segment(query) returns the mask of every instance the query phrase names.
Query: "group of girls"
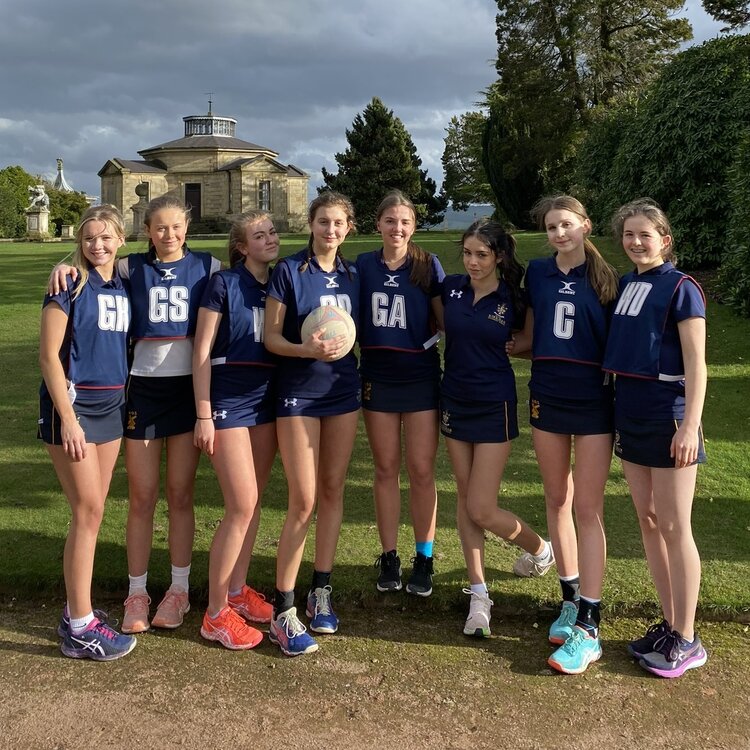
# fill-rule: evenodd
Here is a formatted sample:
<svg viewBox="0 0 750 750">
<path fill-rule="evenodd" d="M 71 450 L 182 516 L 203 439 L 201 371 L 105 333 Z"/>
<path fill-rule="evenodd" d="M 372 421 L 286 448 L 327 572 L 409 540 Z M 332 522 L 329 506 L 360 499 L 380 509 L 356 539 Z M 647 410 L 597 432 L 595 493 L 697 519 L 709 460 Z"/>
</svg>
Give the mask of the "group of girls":
<svg viewBox="0 0 750 750">
<path fill-rule="evenodd" d="M 563 195 L 539 203 L 537 215 L 555 255 L 529 263 L 524 288 L 513 239 L 497 222 L 477 221 L 462 235 L 461 250 L 465 273 L 446 277 L 437 258 L 411 242 L 417 219 L 414 205 L 396 190 L 385 197 L 376 214 L 383 247 L 347 262 L 339 249 L 355 225 L 352 203 L 340 194 L 324 192 L 309 205 L 310 239 L 305 249 L 276 263 L 280 244 L 270 216 L 260 211 L 242 215 L 231 227 L 228 270 L 206 253 L 192 253 L 185 243 L 189 215 L 182 203 L 166 196 L 151 203 L 145 218 L 150 250 L 114 262 L 124 237 L 121 219 L 111 207 L 92 209 L 82 217 L 73 265 L 59 267 L 42 315 L 42 436 L 74 513 L 64 555 L 67 602 L 59 630 L 65 655 L 112 660 L 133 650 L 136 633 L 155 627 L 177 628 L 189 609 L 188 586 L 194 527 L 192 488 L 200 450 L 211 457 L 224 498 L 224 515 L 212 542 L 209 561 L 209 600 L 200 635 L 232 649 L 253 649 L 263 637 L 250 623 L 269 623 L 269 639 L 291 657 L 319 648 L 295 608 L 295 589 L 309 525 L 316 511 L 314 566 L 304 608 L 312 633 L 335 633 L 340 625 L 332 603 L 331 575 L 343 513 L 344 486 L 361 406 L 374 461 L 374 500 L 382 552 L 376 560 L 378 591 L 401 590 L 401 563 L 397 548 L 403 439 L 416 552 L 406 590 L 417 596 L 431 595 L 437 500 L 434 473 L 439 431 L 443 433 L 457 483 L 457 524 L 470 584 L 466 635 L 489 636 L 491 604 L 484 573 L 484 530 L 489 530 L 524 550 L 513 568 L 518 576 L 541 576 L 557 562 L 563 603 L 548 637 L 559 647 L 548 660 L 560 672 L 579 673 L 602 655 L 599 637 L 600 602 L 606 555 L 602 503 L 614 439 L 637 509 L 648 562 L 662 606 L 663 620 L 628 647 L 643 667 L 667 677 L 705 663 L 706 654 L 693 627 L 701 568 L 689 524 L 697 463 L 705 460 L 699 426 L 705 387 L 705 307 L 699 287 L 671 264 L 671 231 L 663 213 L 650 202 L 631 203 L 619 212 L 614 228 L 636 270 L 620 281 L 587 237 L 592 226 L 580 202 Z M 121 635 L 108 626 L 89 601 L 95 540 L 123 429 L 129 315 L 132 356 L 124 431 L 130 502 L 127 533 L 129 586 Z M 515 382 L 508 354 L 532 355 L 530 422 L 544 488 L 550 543 L 517 516 L 497 506 L 499 485 L 518 427 Z M 263 492 L 278 447 L 288 485 L 288 510 L 279 539 L 274 600 L 269 603 L 246 583 Z M 151 620 L 146 582 L 163 445 L 167 453 L 167 493 L 172 584 Z M 322 330 L 302 339 L 301 324 L 312 309 L 329 304 L 345 308 L 359 324 L 361 374 L 342 337 L 324 338 Z M 444 374 L 440 380 L 438 329 L 446 334 Z M 611 379 L 602 372 L 617 374 L 614 411 Z M 113 355 L 94 358 L 99 346 Z"/>
</svg>

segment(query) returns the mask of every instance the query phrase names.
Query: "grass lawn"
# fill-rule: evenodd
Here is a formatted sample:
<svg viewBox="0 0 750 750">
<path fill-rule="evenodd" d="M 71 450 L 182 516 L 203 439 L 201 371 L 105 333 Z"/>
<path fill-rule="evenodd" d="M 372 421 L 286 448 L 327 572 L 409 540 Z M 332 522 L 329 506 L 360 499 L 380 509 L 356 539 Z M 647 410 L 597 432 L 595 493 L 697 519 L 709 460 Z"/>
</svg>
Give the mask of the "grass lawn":
<svg viewBox="0 0 750 750">
<path fill-rule="evenodd" d="M 45 281 L 52 265 L 73 248 L 71 244 L 0 243 L 0 560 L 0 594 L 22 598 L 62 594 L 62 553 L 69 512 L 46 452 L 35 436 L 39 374 L 37 355 L 40 308 Z M 743 618 L 750 609 L 750 322 L 736 318 L 725 308 L 709 301 L 708 328 L 709 389 L 703 421 L 710 463 L 700 468 L 694 512 L 694 526 L 704 565 L 700 610 L 702 618 Z M 352 601 L 375 601 L 373 562 L 379 550 L 371 497 L 372 466 L 362 423 L 347 482 L 344 521 L 333 582 L 337 596 Z M 606 497 L 606 523 L 609 548 L 609 561 L 603 598 L 606 606 L 623 613 L 648 613 L 656 602 L 644 561 L 636 519 L 618 461 L 613 461 Z M 462 602 L 465 570 L 455 527 L 455 492 L 447 455 L 441 445 L 437 467 L 439 502 L 434 596 L 426 602 L 403 601 L 403 606 L 444 609 Z M 525 412 L 529 362 L 516 360 L 522 436 L 515 442 L 499 500 L 543 533 L 545 528 L 544 502 Z M 509 611 L 551 605 L 559 596 L 554 574 L 538 580 L 517 580 L 510 571 L 516 548 L 492 537 L 487 544 L 487 577 L 497 609 Z M 120 595 L 126 584 L 124 533 L 127 505 L 126 479 L 122 461 L 117 468 L 100 537 L 94 577 L 98 589 Z M 264 512 L 250 579 L 263 591 L 273 590 L 276 543 L 286 509 L 286 482 L 278 462 L 264 500 Z M 206 592 L 208 548 L 222 509 L 221 496 L 209 462 L 203 458 L 196 485 L 196 541 L 191 581 L 197 594 Z M 154 590 L 168 585 L 167 516 L 164 502 L 159 504 L 149 582 Z M 419 233 L 418 243 L 440 257 L 447 272 L 461 271 L 455 233 Z M 529 232 L 518 236 L 520 254 L 524 261 L 547 253 L 542 235 Z M 344 245 L 348 257 L 378 246 L 378 237 L 356 235 Z M 407 567 L 413 544 L 407 507 L 404 503 L 400 553 Z M 627 269 L 623 254 L 613 250 L 611 242 L 602 239 L 596 244 L 621 271 Z M 194 249 L 209 250 L 222 259 L 226 254 L 224 242 L 207 240 L 191 243 Z M 305 243 L 305 236 L 282 236 L 282 255 L 293 253 Z M 308 583 L 312 546 L 309 540 L 300 585 Z M 142 243 L 133 243 L 133 251 L 144 250 Z"/>
</svg>

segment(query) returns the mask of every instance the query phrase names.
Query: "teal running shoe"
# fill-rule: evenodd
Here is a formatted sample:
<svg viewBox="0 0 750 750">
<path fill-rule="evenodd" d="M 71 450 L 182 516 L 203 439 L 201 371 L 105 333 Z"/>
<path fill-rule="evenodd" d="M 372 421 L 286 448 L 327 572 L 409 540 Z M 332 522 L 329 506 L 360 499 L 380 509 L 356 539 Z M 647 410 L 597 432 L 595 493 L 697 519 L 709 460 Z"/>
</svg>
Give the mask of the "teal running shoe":
<svg viewBox="0 0 750 750">
<path fill-rule="evenodd" d="M 577 617 L 578 611 L 577 605 L 573 602 L 563 600 L 562 604 L 560 614 L 556 620 L 551 624 L 549 632 L 549 641 L 554 644 L 561 645 L 565 643 L 572 634 Z"/>
<path fill-rule="evenodd" d="M 587 635 L 581 628 L 575 627 L 571 635 L 564 644 L 557 649 L 548 659 L 548 664 L 554 669 L 565 674 L 579 674 L 584 672 L 590 663 L 597 661 L 602 656 L 602 651 L 599 638 L 593 638 Z"/>
</svg>

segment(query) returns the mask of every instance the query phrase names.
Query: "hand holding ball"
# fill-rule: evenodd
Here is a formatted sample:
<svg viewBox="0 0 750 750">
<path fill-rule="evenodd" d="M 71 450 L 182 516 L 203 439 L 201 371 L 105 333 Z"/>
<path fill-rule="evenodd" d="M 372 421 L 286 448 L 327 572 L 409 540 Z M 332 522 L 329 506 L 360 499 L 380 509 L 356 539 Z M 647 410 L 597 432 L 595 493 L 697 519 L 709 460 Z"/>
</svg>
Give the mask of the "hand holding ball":
<svg viewBox="0 0 750 750">
<path fill-rule="evenodd" d="M 356 328 L 353 320 L 345 309 L 337 306 L 329 305 L 319 307 L 310 312 L 303 322 L 301 329 L 301 336 L 303 341 L 307 340 L 314 332 L 323 329 L 321 340 L 328 340 L 340 336 L 344 336 L 344 344 L 341 349 L 336 355 L 328 358 L 333 360 L 340 359 L 350 352 L 355 342 L 356 336 Z"/>
</svg>

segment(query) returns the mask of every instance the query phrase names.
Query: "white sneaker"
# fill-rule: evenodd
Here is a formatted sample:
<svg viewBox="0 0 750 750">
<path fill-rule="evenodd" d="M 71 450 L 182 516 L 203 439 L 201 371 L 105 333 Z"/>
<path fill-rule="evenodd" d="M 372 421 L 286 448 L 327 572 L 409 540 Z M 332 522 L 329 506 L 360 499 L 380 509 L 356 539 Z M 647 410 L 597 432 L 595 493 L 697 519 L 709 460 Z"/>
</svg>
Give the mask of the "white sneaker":
<svg viewBox="0 0 750 750">
<path fill-rule="evenodd" d="M 546 574 L 555 563 L 554 553 L 552 549 L 551 545 L 548 541 L 549 557 L 545 562 L 539 562 L 534 556 L 525 551 L 515 562 L 513 566 L 513 573 L 519 577 L 540 577 Z"/>
<path fill-rule="evenodd" d="M 494 602 L 490 599 L 488 594 L 478 594 L 468 589 L 463 589 L 463 592 L 471 596 L 469 614 L 466 620 L 463 632 L 466 635 L 477 637 L 488 637 L 491 633 L 490 629 L 491 607 Z"/>
</svg>

